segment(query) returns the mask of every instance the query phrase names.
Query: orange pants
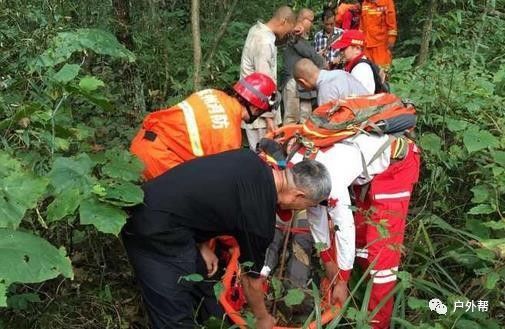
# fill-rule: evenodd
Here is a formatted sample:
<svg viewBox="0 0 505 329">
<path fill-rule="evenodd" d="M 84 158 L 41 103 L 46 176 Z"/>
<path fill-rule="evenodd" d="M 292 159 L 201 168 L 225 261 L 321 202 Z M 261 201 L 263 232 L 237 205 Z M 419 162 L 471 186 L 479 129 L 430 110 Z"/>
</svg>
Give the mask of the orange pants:
<svg viewBox="0 0 505 329">
<path fill-rule="evenodd" d="M 384 45 L 385 46 L 379 46 L 367 48 L 365 48 L 364 52 L 366 57 L 368 58 L 377 65 L 387 71 L 390 67 L 392 62 L 392 55 L 390 50 L 388 46 Z"/>
</svg>

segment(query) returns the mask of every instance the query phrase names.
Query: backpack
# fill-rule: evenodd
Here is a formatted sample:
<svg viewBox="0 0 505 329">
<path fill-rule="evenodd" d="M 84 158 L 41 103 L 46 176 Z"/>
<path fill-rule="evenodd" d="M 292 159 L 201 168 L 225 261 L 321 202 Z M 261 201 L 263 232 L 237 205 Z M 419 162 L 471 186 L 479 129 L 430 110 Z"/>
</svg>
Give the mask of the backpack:
<svg viewBox="0 0 505 329">
<path fill-rule="evenodd" d="M 375 86 L 375 90 L 374 92 L 375 94 L 382 93 L 388 93 L 390 92 L 390 88 L 381 75 L 381 69 L 374 63 L 368 59 L 366 58 L 362 58 L 355 64 L 357 65 L 360 63 L 365 63 L 369 65 L 371 67 L 373 74 Z"/>
<path fill-rule="evenodd" d="M 302 125 L 287 125 L 278 129 L 274 133 L 267 136 L 279 142 L 287 147 L 293 139 L 314 152 L 321 148 L 329 147 L 359 133 L 374 133 L 380 135 L 402 135 L 410 131 L 415 127 L 416 119 L 416 110 L 412 103 L 403 101 L 394 94 L 385 93 L 375 95 L 361 96 L 353 96 L 342 99 L 331 101 L 316 108 L 306 122 Z"/>
</svg>

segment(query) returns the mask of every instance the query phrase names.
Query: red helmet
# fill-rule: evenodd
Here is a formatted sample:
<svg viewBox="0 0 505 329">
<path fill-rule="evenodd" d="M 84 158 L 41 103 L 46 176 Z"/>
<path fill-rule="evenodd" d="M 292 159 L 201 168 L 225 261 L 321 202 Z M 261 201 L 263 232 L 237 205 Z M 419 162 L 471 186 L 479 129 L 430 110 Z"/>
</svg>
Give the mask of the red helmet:
<svg viewBox="0 0 505 329">
<path fill-rule="evenodd" d="M 234 91 L 251 104 L 258 108 L 266 111 L 270 110 L 273 105 L 277 103 L 276 83 L 268 76 L 262 73 L 255 72 L 239 80 L 233 87 Z"/>
<path fill-rule="evenodd" d="M 364 47 L 365 43 L 365 36 L 362 31 L 356 30 L 346 30 L 340 38 L 331 45 L 332 49 L 341 51 L 343 49 L 348 47 L 352 45 L 355 46 L 359 46 Z"/>
</svg>

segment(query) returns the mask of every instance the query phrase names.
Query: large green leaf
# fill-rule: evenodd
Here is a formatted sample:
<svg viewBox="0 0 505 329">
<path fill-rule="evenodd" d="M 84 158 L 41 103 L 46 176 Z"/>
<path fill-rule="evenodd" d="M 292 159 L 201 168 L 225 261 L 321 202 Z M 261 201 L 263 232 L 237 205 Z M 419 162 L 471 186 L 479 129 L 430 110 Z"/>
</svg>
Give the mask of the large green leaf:
<svg viewBox="0 0 505 329">
<path fill-rule="evenodd" d="M 0 307 L 6 307 L 7 305 L 7 297 L 6 295 L 7 291 L 7 287 L 5 283 L 1 281 L 0 282 Z"/>
<path fill-rule="evenodd" d="M 60 274 L 69 278 L 73 278 L 71 263 L 64 249 L 58 249 L 53 246 L 47 241 L 37 236 L 28 233 L 6 229 L 0 229 L 0 265 L 0 278 L 9 283 L 17 282 L 28 283 L 33 283 L 40 282 L 57 277 Z"/>
<path fill-rule="evenodd" d="M 52 184 L 58 194 L 66 190 L 76 189 L 82 193 L 85 194 L 89 192 L 93 183 L 93 179 L 90 175 L 94 164 L 87 154 L 83 153 L 73 157 L 58 157 L 54 162 L 53 167 L 49 175 Z"/>
<path fill-rule="evenodd" d="M 0 227 L 16 228 L 19 224 L 27 210 L 35 207 L 38 201 L 44 193 L 48 184 L 48 179 L 37 177 L 27 173 L 16 172 L 11 175 L 0 180 Z"/>
<path fill-rule="evenodd" d="M 48 206 L 47 211 L 47 221 L 50 222 L 56 221 L 61 219 L 68 215 L 73 214 L 79 205 L 81 200 L 81 196 L 78 189 L 71 189 L 67 191 L 56 196 L 52 203 Z"/>
<path fill-rule="evenodd" d="M 123 150 L 112 150 L 105 153 L 109 161 L 102 169 L 102 173 L 112 178 L 116 178 L 121 179 L 128 181 L 138 181 L 141 173 L 143 169 L 143 164 L 137 158 L 127 151 Z"/>
<path fill-rule="evenodd" d="M 284 299 L 285 302 L 288 307 L 301 304 L 305 297 L 304 292 L 299 289 L 294 288 L 296 289 L 289 289 L 286 296 L 285 295 Z"/>
<path fill-rule="evenodd" d="M 503 167 L 505 167 L 505 152 L 503 151 L 494 151 L 492 154 L 494 161 L 498 164 Z"/>
<path fill-rule="evenodd" d="M 52 78 L 58 82 L 59 82 L 64 84 L 69 82 L 75 78 L 77 76 L 80 69 L 80 66 L 76 64 L 65 64 Z"/>
<path fill-rule="evenodd" d="M 468 122 L 463 120 L 459 120 L 450 118 L 447 118 L 446 121 L 447 126 L 450 131 L 455 132 L 463 130 L 468 126 Z"/>
<path fill-rule="evenodd" d="M 119 182 L 110 182 L 105 185 L 105 195 L 102 199 L 107 202 L 111 203 L 118 206 L 132 206 L 142 202 L 143 200 L 143 191 L 139 186 L 127 181 L 123 181 Z"/>
<path fill-rule="evenodd" d="M 124 59 L 131 62 L 135 60 L 135 55 L 120 44 L 112 33 L 103 30 L 82 28 L 71 32 L 64 32 L 58 33 L 56 37 L 52 40 L 50 47 L 32 63 L 32 68 L 50 67 L 66 61 L 73 53 L 86 50 L 90 50 L 98 54 L 104 55 L 108 55 L 114 58 Z"/>
<path fill-rule="evenodd" d="M 90 198 L 83 200 L 80 205 L 79 211 L 81 224 L 90 224 L 95 226 L 100 231 L 106 233 L 110 233 L 118 235 L 122 227 L 126 221 L 127 215 L 124 211 L 113 206 L 101 202 L 94 197 L 90 197 Z"/>
<path fill-rule="evenodd" d="M 471 190 L 474 196 L 471 201 L 475 203 L 482 203 L 488 200 L 489 196 L 490 196 L 489 191 L 489 190 L 486 185 L 482 184 L 480 185 L 474 186 Z"/>
<path fill-rule="evenodd" d="M 16 171 L 20 171 L 21 169 L 21 165 L 19 161 L 14 158 L 6 152 L 0 150 L 0 177 L 3 177 L 8 176 L 11 172 Z"/>
<path fill-rule="evenodd" d="M 104 82 L 92 76 L 85 76 L 85 77 L 81 79 L 79 83 L 79 87 L 84 91 L 86 92 L 90 92 L 94 91 L 98 88 L 104 86 Z"/>
<path fill-rule="evenodd" d="M 463 141 L 467 149 L 470 153 L 474 152 L 490 147 L 492 148 L 498 146 L 498 139 L 488 131 L 471 129 L 466 131 L 463 136 Z"/>
<path fill-rule="evenodd" d="M 468 211 L 468 214 L 474 215 L 489 214 L 490 214 L 496 211 L 493 207 L 487 204 L 480 204 L 472 208 Z"/>
<path fill-rule="evenodd" d="M 425 150 L 435 154 L 439 153 L 441 150 L 442 145 L 442 141 L 440 137 L 432 133 L 426 133 L 421 136 L 420 140 L 420 144 L 424 151 Z"/>
</svg>

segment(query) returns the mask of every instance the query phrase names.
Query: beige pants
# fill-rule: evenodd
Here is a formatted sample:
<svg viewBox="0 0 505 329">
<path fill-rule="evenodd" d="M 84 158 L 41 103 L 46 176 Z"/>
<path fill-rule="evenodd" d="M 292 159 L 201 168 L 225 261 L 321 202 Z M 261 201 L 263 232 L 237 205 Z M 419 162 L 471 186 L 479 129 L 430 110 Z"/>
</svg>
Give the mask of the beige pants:
<svg viewBox="0 0 505 329">
<path fill-rule="evenodd" d="M 284 118 L 284 124 L 304 123 L 310 115 L 312 111 L 312 105 L 310 100 L 300 99 L 298 95 L 296 81 L 292 77 L 287 83 L 283 90 Z"/>
</svg>

